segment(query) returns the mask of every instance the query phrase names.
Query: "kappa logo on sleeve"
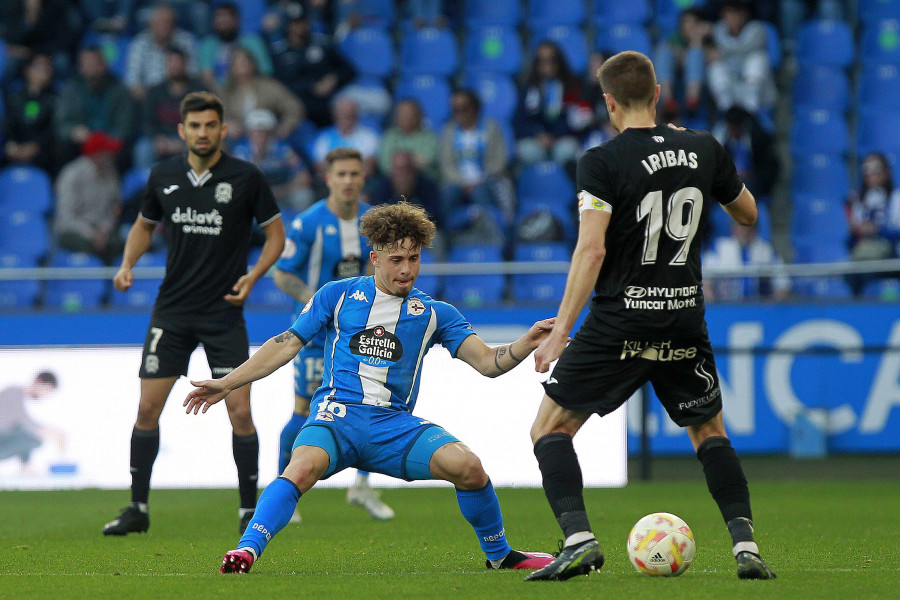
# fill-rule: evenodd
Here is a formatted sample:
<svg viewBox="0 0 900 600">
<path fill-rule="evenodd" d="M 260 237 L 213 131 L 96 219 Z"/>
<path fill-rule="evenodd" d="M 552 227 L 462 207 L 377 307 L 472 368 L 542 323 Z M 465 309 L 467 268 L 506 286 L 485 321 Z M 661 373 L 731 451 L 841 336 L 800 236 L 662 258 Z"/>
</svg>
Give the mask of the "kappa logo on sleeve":
<svg viewBox="0 0 900 600">
<path fill-rule="evenodd" d="M 304 314 L 308 312 L 312 307 L 313 303 L 313 298 L 310 298 L 310 299 L 306 304 L 302 310 L 300 314 Z"/>
</svg>

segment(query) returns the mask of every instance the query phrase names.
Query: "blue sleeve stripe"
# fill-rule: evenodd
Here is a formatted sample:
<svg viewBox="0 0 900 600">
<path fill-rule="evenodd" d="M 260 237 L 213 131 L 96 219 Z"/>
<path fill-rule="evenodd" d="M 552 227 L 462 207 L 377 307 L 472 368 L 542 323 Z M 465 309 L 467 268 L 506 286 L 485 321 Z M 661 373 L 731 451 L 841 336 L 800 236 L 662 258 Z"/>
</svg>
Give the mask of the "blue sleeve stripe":
<svg viewBox="0 0 900 600">
<path fill-rule="evenodd" d="M 300 339 L 304 346 L 310 341 L 305 339 L 292 327 L 287 330 L 289 331 L 293 334 L 299 339 Z"/>
</svg>

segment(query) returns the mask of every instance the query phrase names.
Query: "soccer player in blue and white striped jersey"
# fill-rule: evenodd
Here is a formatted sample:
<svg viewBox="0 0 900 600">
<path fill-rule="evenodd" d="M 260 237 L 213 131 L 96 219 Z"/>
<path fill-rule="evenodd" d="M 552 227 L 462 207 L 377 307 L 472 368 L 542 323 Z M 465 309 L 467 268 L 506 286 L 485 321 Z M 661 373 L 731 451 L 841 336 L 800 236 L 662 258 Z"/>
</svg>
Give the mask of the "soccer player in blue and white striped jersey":
<svg viewBox="0 0 900 600">
<path fill-rule="evenodd" d="M 307 341 L 324 329 L 326 333 L 323 382 L 312 398 L 311 416 L 297 437 L 288 467 L 261 495 L 253 521 L 245 531 L 236 549 L 224 555 L 222 573 L 247 572 L 275 534 L 287 524 L 299 499 L 320 480 L 349 467 L 356 467 L 408 480 L 439 479 L 454 483 L 461 513 L 474 528 L 490 569 L 539 569 L 553 561 L 552 555 L 514 551 L 507 541 L 499 501 L 478 457 L 441 426 L 413 416 L 425 353 L 437 343 L 487 377 L 496 377 L 515 367 L 536 348 L 552 328 L 554 319 L 540 320 L 512 344 L 488 348 L 454 306 L 434 300 L 414 287 L 420 264 L 420 248 L 429 245 L 436 229 L 423 209 L 405 202 L 378 206 L 365 213 L 360 228 L 373 247 L 369 257 L 374 267 L 374 276 L 351 278 L 329 283 L 313 295 L 289 330 L 268 340 L 254 356 L 223 379 L 192 382 L 196 387 L 183 402 L 189 412 L 205 411 L 235 389 L 266 376 L 291 360 Z"/>
</svg>

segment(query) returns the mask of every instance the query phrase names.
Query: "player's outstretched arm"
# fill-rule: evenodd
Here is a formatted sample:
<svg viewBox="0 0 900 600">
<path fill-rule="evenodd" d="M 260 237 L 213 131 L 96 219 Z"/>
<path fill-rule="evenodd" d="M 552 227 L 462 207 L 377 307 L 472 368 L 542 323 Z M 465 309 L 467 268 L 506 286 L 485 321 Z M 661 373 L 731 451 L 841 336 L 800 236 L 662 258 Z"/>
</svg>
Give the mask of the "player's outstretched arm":
<svg viewBox="0 0 900 600">
<path fill-rule="evenodd" d="M 290 331 L 285 332 L 269 339 L 258 351 L 240 366 L 223 378 L 190 382 L 196 388 L 188 394 L 183 404 L 186 408 L 186 413 L 198 414 L 201 409 L 204 414 L 209 407 L 226 397 L 232 390 L 265 377 L 293 359 L 305 343 Z"/>
<path fill-rule="evenodd" d="M 540 320 L 532 325 L 528 332 L 518 339 L 510 344 L 496 347 L 490 347 L 476 335 L 470 335 L 458 348 L 456 357 L 470 365 L 483 375 L 493 378 L 503 374 L 514 368 L 536 349 L 539 345 L 550 333 L 553 328 L 555 318 Z"/>
<path fill-rule="evenodd" d="M 274 270 L 274 280 L 277 287 L 301 304 L 306 304 L 312 297 L 315 291 L 306 284 L 301 278 L 290 272 L 277 268 Z"/>
<path fill-rule="evenodd" d="M 139 215 L 130 229 L 126 242 L 120 267 L 113 279 L 114 287 L 120 291 L 127 291 L 133 283 L 133 268 L 138 259 L 149 249 L 152 239 L 152 234 L 156 224 L 145 220 Z"/>
</svg>

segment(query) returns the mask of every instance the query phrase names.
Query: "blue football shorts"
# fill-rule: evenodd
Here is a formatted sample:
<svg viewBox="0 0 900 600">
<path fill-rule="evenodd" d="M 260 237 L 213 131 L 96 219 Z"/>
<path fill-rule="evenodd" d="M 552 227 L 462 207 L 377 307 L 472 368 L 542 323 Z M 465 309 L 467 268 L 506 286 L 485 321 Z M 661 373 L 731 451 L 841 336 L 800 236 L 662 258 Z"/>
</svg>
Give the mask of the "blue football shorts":
<svg viewBox="0 0 900 600">
<path fill-rule="evenodd" d="M 326 398 L 313 405 L 309 418 L 295 440 L 293 448 L 304 445 L 322 448 L 329 454 L 330 463 L 323 479 L 350 467 L 380 473 L 408 481 L 433 479 L 429 467 L 431 457 L 441 446 L 460 441 L 440 426 L 401 410 L 354 403 L 343 404 Z"/>
</svg>

